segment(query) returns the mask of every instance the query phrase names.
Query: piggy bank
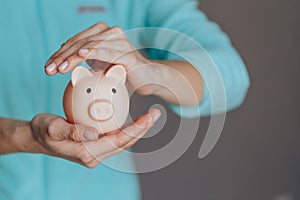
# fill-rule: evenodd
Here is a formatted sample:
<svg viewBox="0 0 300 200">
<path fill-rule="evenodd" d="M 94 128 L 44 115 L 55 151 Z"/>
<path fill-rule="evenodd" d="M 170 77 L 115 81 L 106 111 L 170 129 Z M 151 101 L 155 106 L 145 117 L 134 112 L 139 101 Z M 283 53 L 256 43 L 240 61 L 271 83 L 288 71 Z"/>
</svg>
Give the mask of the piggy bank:
<svg viewBox="0 0 300 200">
<path fill-rule="evenodd" d="M 126 121 L 129 111 L 129 98 L 128 91 L 125 85 L 126 77 L 126 71 L 124 67 L 120 65 L 114 65 L 105 71 L 101 70 L 97 71 L 93 70 L 89 70 L 83 67 L 76 67 L 71 74 L 71 79 L 66 88 L 64 93 L 63 104 L 66 117 L 69 122 L 93 127 L 98 130 L 99 133 L 105 133 L 113 131 L 121 127 Z"/>
</svg>

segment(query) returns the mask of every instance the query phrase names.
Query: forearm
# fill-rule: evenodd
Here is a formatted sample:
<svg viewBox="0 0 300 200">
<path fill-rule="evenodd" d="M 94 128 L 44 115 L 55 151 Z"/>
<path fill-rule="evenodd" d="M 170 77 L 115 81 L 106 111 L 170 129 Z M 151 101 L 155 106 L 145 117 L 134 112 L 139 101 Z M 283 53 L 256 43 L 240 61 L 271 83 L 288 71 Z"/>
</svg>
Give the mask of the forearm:
<svg viewBox="0 0 300 200">
<path fill-rule="evenodd" d="M 155 68 L 155 75 L 153 87 L 153 94 L 157 95 L 166 101 L 177 105 L 184 106 L 196 106 L 201 102 L 203 93 L 203 83 L 202 78 L 198 71 L 190 64 L 188 62 L 180 61 L 155 61 L 151 65 L 151 67 Z"/>
<path fill-rule="evenodd" d="M 13 153 L 20 152 L 29 152 L 29 149 L 33 149 L 34 144 L 34 140 L 32 135 L 31 130 L 29 123 L 30 122 L 4 118 L 0 118 L 0 155 L 3 154 Z"/>
</svg>

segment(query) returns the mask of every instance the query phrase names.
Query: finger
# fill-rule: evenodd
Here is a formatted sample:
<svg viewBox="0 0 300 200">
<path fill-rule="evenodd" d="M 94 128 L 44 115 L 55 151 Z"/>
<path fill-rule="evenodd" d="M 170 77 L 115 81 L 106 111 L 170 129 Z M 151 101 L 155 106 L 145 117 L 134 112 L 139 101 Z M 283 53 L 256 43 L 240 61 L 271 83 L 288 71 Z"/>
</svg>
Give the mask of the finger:
<svg viewBox="0 0 300 200">
<path fill-rule="evenodd" d="M 129 41 L 125 38 L 122 30 L 118 27 L 115 27 L 107 29 L 100 34 L 95 35 L 91 37 L 87 37 L 83 39 L 78 41 L 71 46 L 63 52 L 57 56 L 51 59 L 52 63 L 47 69 L 56 70 L 52 72 L 48 72 L 49 76 L 58 72 L 62 73 L 66 73 L 73 69 L 80 63 L 87 59 L 86 55 L 88 55 L 90 51 L 86 48 L 95 49 L 99 48 L 108 49 L 113 49 L 121 51 L 129 51 L 134 48 Z M 77 56 L 76 52 L 80 49 Z M 79 59 L 78 55 L 81 57 Z"/>
<path fill-rule="evenodd" d="M 56 71 L 57 71 L 63 74 L 68 72 L 72 70 L 80 63 L 86 60 L 85 59 L 84 57 L 81 57 L 77 54 L 78 50 L 85 46 L 86 46 L 87 43 L 91 45 L 95 48 L 97 48 L 101 42 L 102 41 L 95 41 L 87 42 L 91 40 L 88 39 L 86 38 L 84 39 L 79 41 L 59 55 L 57 57 L 53 58 L 52 62 L 56 67 L 57 65 Z"/>
<path fill-rule="evenodd" d="M 84 39 L 71 46 L 69 49 L 67 49 L 62 53 L 52 60 L 52 64 L 53 62 L 57 68 L 56 70 L 61 73 L 66 73 L 71 70 L 74 69 L 70 66 L 70 62 L 68 58 L 73 55 L 77 53 L 78 49 L 79 49 L 87 43 L 87 41 L 88 40 Z M 84 59 L 79 59 L 82 60 Z"/>
<path fill-rule="evenodd" d="M 87 45 L 87 40 L 85 39 L 83 40 L 78 42 L 64 52 L 58 56 L 53 60 L 53 63 L 55 63 L 55 66 L 58 66 L 56 70 L 61 73 L 64 74 L 74 69 L 79 64 L 87 59 L 86 57 L 83 57 L 78 54 L 78 50 L 81 49 Z M 93 48 L 98 48 L 102 41 L 90 41 L 92 42 L 88 42 L 89 46 L 90 46 Z"/>
<path fill-rule="evenodd" d="M 74 45 L 78 41 L 83 39 L 97 34 L 100 33 L 105 30 L 109 28 L 107 24 L 103 22 L 98 22 L 100 23 L 97 23 L 88 28 L 72 37 L 66 42 L 63 44 L 61 48 L 50 57 L 50 59 L 54 58 L 63 52 L 67 49 Z"/>
<path fill-rule="evenodd" d="M 76 35 L 70 38 L 67 42 L 63 44 L 61 48 L 52 55 L 46 63 L 45 66 L 45 70 L 48 75 L 54 75 L 56 72 L 57 74 L 57 66 L 53 61 L 56 57 L 62 53 L 67 49 L 68 49 L 72 46 L 78 41 L 91 36 L 99 33 L 107 29 L 108 27 L 108 25 L 103 22 L 100 22 L 90 27 Z"/>
<path fill-rule="evenodd" d="M 93 50 L 102 49 L 109 49 L 121 51 L 127 53 L 131 52 L 137 49 L 131 44 L 129 40 L 122 38 L 121 39 L 107 40 L 94 40 L 86 44 L 79 49 L 78 50 L 78 54 L 83 57 L 86 57 L 93 53 L 92 49 Z M 97 52 L 98 51 L 94 52 L 97 53 Z"/>
<path fill-rule="evenodd" d="M 73 139 L 75 141 L 80 141 L 85 142 L 94 141 L 98 139 L 99 135 L 99 133 L 94 128 L 81 125 L 77 124 L 73 125 L 75 126 L 72 133 L 69 136 L 69 138 Z"/>
<path fill-rule="evenodd" d="M 68 57 L 63 63 L 61 68 L 58 68 L 59 72 L 63 74 L 68 72 L 73 69 L 77 66 L 82 62 L 86 61 L 87 59 L 92 60 L 97 60 L 108 63 L 121 64 L 126 65 L 124 64 L 129 62 L 126 58 L 122 57 L 123 53 L 123 52 L 117 50 L 111 49 L 102 49 L 98 48 L 96 49 L 90 49 L 92 50 L 85 49 L 89 52 L 82 52 L 86 50 L 82 49 L 81 49 L 80 53 L 82 54 L 80 56 L 79 53 L 75 53 Z M 89 55 L 85 57 L 82 56 L 82 55 Z M 90 55 L 88 54 L 91 53 Z"/>
<path fill-rule="evenodd" d="M 50 76 L 51 76 L 55 75 L 58 71 L 57 72 L 57 67 L 55 63 L 52 62 L 52 60 L 49 60 L 47 63 L 49 62 L 50 64 L 45 67 L 45 73 Z"/>
<path fill-rule="evenodd" d="M 85 143 L 85 147 L 90 151 L 88 152 L 92 152 L 94 157 L 99 158 L 107 154 L 109 154 L 118 150 L 120 151 L 127 147 L 130 142 L 131 141 L 135 139 L 140 139 L 142 135 L 146 133 L 152 126 L 159 117 L 161 113 L 159 110 L 155 109 L 151 109 L 148 113 L 141 116 L 132 124 L 129 125 L 121 131 L 115 134 L 107 134 L 98 141 L 95 143 Z"/>
<path fill-rule="evenodd" d="M 110 42 L 104 42 L 107 44 L 101 44 L 101 46 L 97 48 L 83 48 L 78 51 L 78 53 L 79 57 L 84 58 L 81 60 L 97 60 L 102 62 L 118 64 L 123 64 L 121 65 L 128 66 L 132 62 L 130 57 L 129 54 L 133 53 L 137 50 L 131 48 L 127 46 L 125 47 L 121 44 L 117 42 L 113 42 L 109 41 Z"/>
<path fill-rule="evenodd" d="M 158 119 L 160 117 L 161 113 L 158 109 L 150 109 L 148 113 L 142 117 L 140 118 L 134 123 L 128 126 L 118 133 L 114 135 L 110 135 L 111 138 L 108 138 L 114 143 L 112 144 L 116 144 L 115 146 L 119 148 L 126 148 L 128 143 L 133 140 L 136 139 L 141 139 L 140 135 L 146 133 L 154 124 Z"/>
<path fill-rule="evenodd" d="M 70 133 L 74 131 L 74 129 L 73 125 L 69 124 L 66 120 L 60 117 L 56 117 L 50 121 L 46 128 L 47 130 L 48 135 L 56 141 L 56 140 L 60 140 L 69 139 L 69 137 Z"/>
<path fill-rule="evenodd" d="M 67 140 L 71 139 L 75 141 L 93 141 L 98 139 L 98 132 L 94 129 L 91 127 L 87 127 L 82 125 L 76 124 L 72 124 L 68 123 L 65 119 L 61 118 L 57 118 L 52 121 L 51 122 L 48 127 L 48 134 L 53 138 L 59 140 Z"/>
<path fill-rule="evenodd" d="M 77 63 L 78 64 L 84 61 L 84 59 L 83 59 L 77 55 L 77 51 L 83 46 L 85 46 L 88 40 L 86 39 L 82 39 L 84 40 L 79 41 L 68 49 L 67 49 L 59 55 L 51 60 L 52 63 L 46 68 L 46 73 L 49 75 L 53 75 L 57 73 L 58 72 L 62 73 L 66 73 L 73 69 L 75 67 L 73 63 Z"/>
<path fill-rule="evenodd" d="M 79 56 L 78 56 L 77 52 L 73 54 L 66 58 L 66 60 L 60 65 L 58 69 L 57 69 L 59 73 L 63 74 L 67 73 L 72 70 L 82 62 L 84 62 L 86 59 Z"/>
<path fill-rule="evenodd" d="M 147 128 L 140 132 L 141 133 L 136 134 L 136 132 L 131 132 L 132 126 L 127 127 L 126 130 L 127 128 L 125 135 L 128 135 L 126 136 L 120 136 L 122 137 L 126 137 L 122 139 L 129 140 L 121 147 L 116 146 L 116 143 L 113 143 L 115 148 L 112 151 L 108 152 L 97 158 L 98 162 L 103 160 L 108 157 L 116 154 L 119 153 L 124 150 L 131 147 L 140 139 L 144 136 L 147 132 L 154 124 L 158 119 L 160 117 L 161 113 L 159 110 L 155 109 L 151 109 L 149 112 L 150 115 L 152 120 L 151 119 L 151 123 L 148 125 L 147 124 Z M 137 120 L 135 124 L 138 126 L 140 126 L 144 123 L 145 123 L 142 118 L 141 118 Z M 135 134 L 137 135 L 133 135 L 134 134 Z"/>
<path fill-rule="evenodd" d="M 58 66 L 57 71 L 58 71 L 63 74 L 68 72 L 73 69 L 82 62 L 86 60 L 86 58 L 81 56 L 79 56 L 78 51 L 80 49 L 85 46 L 86 46 L 87 42 L 87 40 L 85 39 L 81 41 L 80 41 L 67 50 L 57 57 L 54 60 L 55 65 Z M 92 48 L 97 48 L 102 41 L 92 41 L 87 43 L 94 47 Z"/>
<path fill-rule="evenodd" d="M 109 48 L 99 48 L 95 49 L 81 49 L 78 53 L 79 57 L 82 57 L 87 56 L 82 60 L 97 60 L 103 62 L 115 64 L 120 64 L 126 67 L 131 65 L 130 63 L 132 62 L 132 58 L 130 55 L 130 54 L 135 52 L 136 51 L 126 50 L 125 52 L 117 49 Z"/>
<path fill-rule="evenodd" d="M 96 32 L 91 31 L 87 33 L 84 31 L 77 36 L 75 36 L 69 40 L 71 41 L 69 42 L 68 42 L 56 53 L 52 56 L 51 57 L 51 61 L 48 61 L 47 64 L 51 62 L 48 67 L 46 67 L 48 73 L 50 75 L 54 74 L 54 71 L 52 72 L 48 72 L 49 71 L 54 70 L 62 73 L 66 73 L 74 68 L 73 64 L 70 66 L 68 66 L 69 62 L 64 60 L 68 57 L 73 54 L 77 51 L 85 44 L 89 41 L 91 41 L 88 46 L 91 48 L 96 48 L 103 42 L 101 41 L 106 41 L 114 39 L 118 39 L 125 38 L 122 29 L 119 27 L 114 27 L 110 28 L 106 27 L 108 28 L 102 30 L 104 31 Z M 121 46 L 125 46 L 123 45 L 115 45 L 116 47 Z M 120 44 L 120 42 L 118 41 L 114 42 Z M 90 28 L 95 31 L 94 27 Z M 92 34 L 95 33 L 95 35 L 89 35 Z M 87 31 L 89 31 L 88 28 Z M 79 35 L 82 34 L 84 35 Z"/>
<path fill-rule="evenodd" d="M 128 126 L 120 132 L 115 134 L 108 134 L 95 144 L 85 143 L 85 147 L 90 154 L 90 157 L 94 158 L 84 165 L 91 167 L 97 166 L 101 161 L 108 157 L 116 154 L 133 145 L 154 125 L 155 121 L 160 117 L 161 113 L 158 109 L 151 109 L 148 113 L 144 115 L 139 117 L 136 122 Z M 120 139 L 122 141 L 120 144 Z"/>
<path fill-rule="evenodd" d="M 58 66 L 57 71 L 63 74 L 67 73 L 72 70 L 78 65 L 82 62 L 86 60 L 85 59 L 77 55 L 77 50 L 79 49 L 69 49 L 69 50 L 65 52 L 61 55 L 58 58 L 57 64 L 58 63 L 62 63 Z"/>
</svg>

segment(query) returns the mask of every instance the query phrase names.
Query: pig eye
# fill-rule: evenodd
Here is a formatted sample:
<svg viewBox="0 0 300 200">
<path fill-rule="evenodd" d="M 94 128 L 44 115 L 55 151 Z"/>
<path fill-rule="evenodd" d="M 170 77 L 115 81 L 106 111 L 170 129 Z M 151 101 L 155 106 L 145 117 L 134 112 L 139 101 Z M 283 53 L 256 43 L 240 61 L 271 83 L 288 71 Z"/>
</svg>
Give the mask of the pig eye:
<svg viewBox="0 0 300 200">
<path fill-rule="evenodd" d="M 90 89 L 92 88 L 87 88 L 86 92 L 89 94 L 89 92 L 90 94 L 92 90 Z"/>
<path fill-rule="evenodd" d="M 115 94 L 117 93 L 117 90 L 114 88 L 112 88 L 112 93 Z"/>
</svg>

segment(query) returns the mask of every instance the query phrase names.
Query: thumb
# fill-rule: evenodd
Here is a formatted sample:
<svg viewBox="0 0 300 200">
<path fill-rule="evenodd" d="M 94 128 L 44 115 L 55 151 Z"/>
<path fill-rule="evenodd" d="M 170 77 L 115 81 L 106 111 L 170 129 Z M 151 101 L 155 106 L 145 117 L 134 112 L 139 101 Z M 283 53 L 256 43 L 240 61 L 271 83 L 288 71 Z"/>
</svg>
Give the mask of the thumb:
<svg viewBox="0 0 300 200">
<path fill-rule="evenodd" d="M 71 139 L 75 141 L 93 141 L 98 139 L 98 134 L 99 134 L 94 128 L 78 124 L 71 124 L 64 120 L 60 120 L 55 122 L 58 130 L 58 132 L 61 138 L 66 139 Z"/>
<path fill-rule="evenodd" d="M 84 141 L 82 142 L 94 141 L 98 139 L 99 134 L 94 128 L 85 126 L 79 124 L 75 124 L 71 126 L 73 126 L 73 130 L 70 132 L 69 137 L 75 141 Z"/>
</svg>

